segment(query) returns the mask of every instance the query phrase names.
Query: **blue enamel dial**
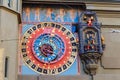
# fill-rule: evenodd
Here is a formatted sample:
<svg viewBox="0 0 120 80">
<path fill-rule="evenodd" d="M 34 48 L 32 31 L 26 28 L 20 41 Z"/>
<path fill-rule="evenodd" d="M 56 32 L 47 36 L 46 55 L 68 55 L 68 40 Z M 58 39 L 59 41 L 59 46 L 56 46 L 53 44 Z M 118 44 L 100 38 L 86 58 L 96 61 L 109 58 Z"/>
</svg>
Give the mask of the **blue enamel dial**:
<svg viewBox="0 0 120 80">
<path fill-rule="evenodd" d="M 63 41 L 58 35 L 52 34 L 52 35 L 49 33 L 43 33 L 45 34 L 41 34 L 41 35 L 37 37 L 33 43 L 33 49 L 35 57 L 40 61 L 46 63 L 53 63 L 61 59 L 64 54 L 65 50 L 65 46 Z"/>
</svg>

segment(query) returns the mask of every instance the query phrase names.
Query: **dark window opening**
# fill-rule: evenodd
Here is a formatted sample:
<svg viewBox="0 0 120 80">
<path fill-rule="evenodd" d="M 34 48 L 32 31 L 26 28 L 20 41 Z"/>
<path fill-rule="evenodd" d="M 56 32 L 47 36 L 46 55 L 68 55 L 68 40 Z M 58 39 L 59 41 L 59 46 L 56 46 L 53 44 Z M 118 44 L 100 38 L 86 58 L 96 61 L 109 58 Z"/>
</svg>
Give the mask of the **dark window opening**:
<svg viewBox="0 0 120 80">
<path fill-rule="evenodd" d="M 8 75 L 8 57 L 6 57 L 5 60 L 5 72 L 4 76 L 7 77 Z"/>
<path fill-rule="evenodd" d="M 8 6 L 11 7 L 11 6 L 10 3 L 11 5 L 11 0 L 8 0 Z"/>
<path fill-rule="evenodd" d="M 13 7 L 13 0 L 8 0 L 8 7 Z M 18 5 L 17 4 L 17 6 L 18 6 Z"/>
</svg>

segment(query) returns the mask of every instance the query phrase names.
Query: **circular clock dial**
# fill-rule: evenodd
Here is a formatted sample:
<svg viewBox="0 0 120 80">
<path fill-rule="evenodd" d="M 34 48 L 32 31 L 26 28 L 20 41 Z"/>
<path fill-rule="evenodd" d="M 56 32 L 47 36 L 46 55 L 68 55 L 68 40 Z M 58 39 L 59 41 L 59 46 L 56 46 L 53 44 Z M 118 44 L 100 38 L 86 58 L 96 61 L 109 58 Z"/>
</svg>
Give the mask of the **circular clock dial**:
<svg viewBox="0 0 120 80">
<path fill-rule="evenodd" d="M 49 33 L 45 33 L 36 38 L 34 42 L 33 43 L 33 48 L 34 56 L 40 61 L 44 63 L 54 63 L 62 58 L 64 55 L 65 48 L 64 43 L 61 38 L 57 35 L 52 33 L 53 34 Z"/>
<path fill-rule="evenodd" d="M 41 74 L 53 75 L 58 74 L 68 69 L 74 62 L 76 58 L 77 54 L 76 40 L 75 39 L 72 33 L 67 29 L 63 26 L 57 23 L 56 23 L 42 22 L 44 23 L 39 23 L 39 24 L 34 26 L 30 28 L 24 33 L 21 43 L 21 50 L 24 61 L 31 69 Z"/>
</svg>

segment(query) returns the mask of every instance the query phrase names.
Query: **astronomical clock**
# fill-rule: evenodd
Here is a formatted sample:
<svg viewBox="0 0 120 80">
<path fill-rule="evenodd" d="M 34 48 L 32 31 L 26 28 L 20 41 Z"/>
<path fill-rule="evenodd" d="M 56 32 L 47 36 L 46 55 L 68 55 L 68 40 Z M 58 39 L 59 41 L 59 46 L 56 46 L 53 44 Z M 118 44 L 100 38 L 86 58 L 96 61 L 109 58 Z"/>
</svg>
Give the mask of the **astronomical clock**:
<svg viewBox="0 0 120 80">
<path fill-rule="evenodd" d="M 53 75 L 61 73 L 67 70 L 74 62 L 76 58 L 77 54 L 76 40 L 70 30 L 69 30 L 65 27 L 62 25 L 58 23 L 52 22 L 41 22 L 36 25 L 32 26 L 23 34 L 21 42 L 21 50 L 23 58 L 24 61 L 27 66 L 36 72 L 42 74 L 49 75 Z"/>
</svg>

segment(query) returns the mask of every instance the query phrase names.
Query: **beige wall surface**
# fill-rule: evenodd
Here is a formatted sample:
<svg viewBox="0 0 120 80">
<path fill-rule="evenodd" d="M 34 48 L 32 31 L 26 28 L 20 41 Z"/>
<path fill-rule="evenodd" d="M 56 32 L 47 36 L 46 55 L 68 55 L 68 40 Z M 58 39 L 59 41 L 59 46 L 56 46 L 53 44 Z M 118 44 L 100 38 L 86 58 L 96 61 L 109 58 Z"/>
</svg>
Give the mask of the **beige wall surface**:
<svg viewBox="0 0 120 80">
<path fill-rule="evenodd" d="M 103 63 L 104 68 L 120 68 L 120 28 L 103 28 L 102 30 L 102 34 L 103 34 L 105 38 L 106 48 L 104 52 L 102 60 L 102 65 Z"/>
<path fill-rule="evenodd" d="M 18 20 L 17 15 L 6 10 L 2 9 L 1 10 L 1 33 L 2 33 L 1 37 L 4 41 L 5 40 L 18 39 Z"/>
<path fill-rule="evenodd" d="M 106 2 L 102 1 L 101 3 L 99 2 L 94 2 L 96 1 L 92 2 L 86 2 L 87 9 L 94 10 L 106 10 L 115 11 L 119 11 L 120 10 L 119 6 L 120 7 L 119 3 L 120 5 L 119 1 L 118 3 L 112 2 Z"/>
<path fill-rule="evenodd" d="M 109 79 L 110 74 L 112 76 L 119 75 L 119 76 L 116 76 L 117 78 L 116 80 L 118 80 L 118 78 L 120 79 L 120 53 L 119 54 L 120 50 L 120 28 L 114 28 L 114 25 L 113 28 L 109 28 L 109 25 L 108 28 L 102 28 L 102 35 L 104 36 L 105 40 L 106 47 L 101 60 L 100 59 L 99 66 L 97 71 L 97 75 L 95 77 L 96 79 L 94 80 L 112 80 L 114 79 Z M 100 77 L 101 75 L 101 79 Z"/>
<path fill-rule="evenodd" d="M 4 62 L 3 55 L 4 57 L 3 53 L 4 55 L 4 49 L 2 48 L 0 48 L 0 80 L 3 80 L 4 78 L 4 72 L 3 65 L 1 65 L 5 63 L 2 62 Z"/>
<path fill-rule="evenodd" d="M 0 28 L 0 43 L 1 41 L 0 46 L 0 48 L 3 48 L 4 50 L 3 54 L 4 52 L 3 60 L 4 61 L 2 64 L 3 68 L 3 72 L 4 71 L 5 63 L 4 63 L 5 57 L 8 57 L 8 75 L 7 79 L 10 80 L 17 80 L 17 62 L 18 62 L 17 58 L 17 54 L 18 50 L 17 51 L 18 45 L 18 21 L 17 14 L 13 13 L 10 11 L 6 9 L 0 9 L 1 13 L 0 16 L 1 20 L 0 23 L 1 21 Z M 2 80 L 1 78 L 0 80 Z"/>
<path fill-rule="evenodd" d="M 105 70 L 106 71 L 109 73 L 115 72 L 116 73 L 120 73 L 120 53 L 119 55 L 120 49 L 120 14 L 119 14 L 120 12 L 116 11 L 97 11 L 98 19 L 98 21 L 102 23 L 103 27 L 102 25 L 102 34 L 105 38 L 106 49 L 105 50 L 103 54 L 101 64 L 102 66 Z M 112 70 L 111 72 L 111 69 L 118 69 L 116 70 Z M 104 70 L 103 71 L 104 73 Z"/>
<path fill-rule="evenodd" d="M 120 74 L 98 74 L 94 76 L 94 80 L 120 80 Z"/>
<path fill-rule="evenodd" d="M 98 19 L 99 21 L 100 22 L 104 25 L 120 25 L 120 21 L 119 23 L 120 18 L 118 17 L 119 18 L 114 18 L 108 17 L 110 18 L 102 17 Z M 120 16 L 120 15 L 119 14 L 119 16 Z"/>
</svg>

